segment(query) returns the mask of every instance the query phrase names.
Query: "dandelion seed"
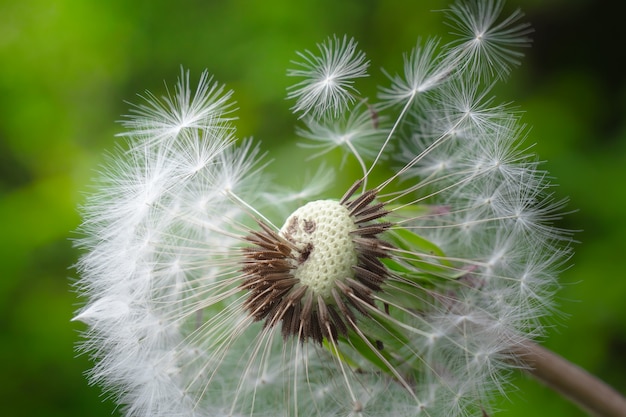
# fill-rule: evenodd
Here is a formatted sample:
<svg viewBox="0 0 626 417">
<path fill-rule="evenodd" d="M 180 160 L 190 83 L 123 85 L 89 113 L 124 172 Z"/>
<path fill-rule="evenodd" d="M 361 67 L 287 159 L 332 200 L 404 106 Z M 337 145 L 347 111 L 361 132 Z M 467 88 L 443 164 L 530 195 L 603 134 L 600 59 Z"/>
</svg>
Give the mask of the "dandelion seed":
<svg viewBox="0 0 626 417">
<path fill-rule="evenodd" d="M 451 33 L 459 37 L 459 43 L 454 46 L 455 51 L 454 55 L 458 54 L 457 63 L 465 62 L 465 67 L 480 77 L 506 76 L 512 66 L 518 65 L 523 54 L 518 49 L 528 47 L 530 43 L 529 36 L 533 31 L 529 24 L 520 21 L 524 14 L 518 9 L 505 19 L 498 21 L 504 5 L 504 0 L 489 0 L 487 1 L 479 1 L 457 2 L 452 5 L 448 14 L 448 23 L 453 30 Z"/>
<path fill-rule="evenodd" d="M 433 40 L 429 40 L 423 45 L 419 44 L 412 50 L 410 54 L 405 54 L 404 59 L 404 72 L 403 76 L 397 75 L 393 76 L 387 75 L 393 83 L 391 87 L 382 88 L 378 98 L 391 104 L 405 103 L 413 100 L 416 94 L 425 92 L 437 85 L 443 75 L 437 75 L 437 71 L 435 55 L 437 46 L 437 42 Z"/>
<path fill-rule="evenodd" d="M 503 49 L 523 43 L 528 30 L 517 24 L 517 14 L 497 24 L 501 3 L 488 1 L 474 8 L 458 3 L 451 9 L 451 19 L 463 27 L 481 28 L 481 46 L 488 54 L 469 53 L 463 44 L 440 47 L 432 40 L 405 58 L 405 75 L 391 78 L 391 86 L 381 90 L 382 104 L 356 100 L 353 80 L 364 76 L 368 64 L 353 40 L 333 38 L 319 46 L 320 57 L 308 51 L 300 55 L 305 62 L 288 74 L 305 78 L 289 90 L 288 97 L 297 100 L 293 110 L 309 127 L 300 132 L 324 151 L 344 145 L 360 164 L 364 172 L 341 197 L 323 193 L 333 177 L 326 164 L 301 191 L 279 191 L 264 174 L 264 155 L 252 139 L 238 141 L 233 124 L 231 95 L 204 72 L 195 91 L 183 71 L 174 95 L 158 100 L 150 93 L 127 122 L 129 150 L 114 153 L 98 187 L 84 205 L 78 288 L 87 301 L 74 318 L 87 324 L 83 349 L 97 361 L 89 377 L 110 391 L 128 416 L 192 416 L 479 415 L 487 414 L 489 393 L 504 389 L 507 371 L 514 368 L 507 354 L 523 340 L 542 334 L 538 319 L 551 309 L 556 274 L 568 255 L 569 234 L 553 225 L 564 205 L 553 194 L 537 161 L 526 154 L 519 115 L 504 105 L 492 105 L 478 85 L 477 73 L 499 61 L 509 65 L 517 54 Z M 397 169 L 382 182 L 368 186 L 385 158 Z M 482 44 L 496 40 L 495 55 Z"/>
<path fill-rule="evenodd" d="M 302 81 L 290 88 L 288 98 L 297 100 L 296 105 L 291 109 L 296 113 L 301 113 L 301 117 L 310 113 L 315 117 L 330 115 L 336 117 L 343 113 L 349 103 L 354 102 L 357 91 L 353 85 L 354 79 L 367 76 L 367 70 L 369 63 L 365 58 L 365 53 L 356 50 L 357 45 L 355 41 L 344 36 L 342 39 L 335 37 L 317 46 L 322 55 L 318 56 L 309 51 L 298 54 L 305 62 L 293 62 L 300 68 L 288 70 L 288 76 L 303 77 Z"/>
<path fill-rule="evenodd" d="M 319 157 L 336 148 L 342 148 L 347 151 L 344 155 L 344 162 L 348 154 L 352 154 L 366 171 L 364 160 L 370 159 L 376 155 L 385 136 L 386 131 L 381 124 L 380 117 L 373 121 L 371 109 L 359 104 L 343 119 L 330 121 L 324 120 L 317 120 L 313 118 L 305 118 L 306 129 L 298 129 L 298 134 L 309 141 L 300 144 L 302 147 L 321 150 L 312 155 L 311 158 Z"/>
<path fill-rule="evenodd" d="M 202 75 L 194 92 L 191 91 L 189 73 L 181 69 L 181 74 L 173 94 L 169 93 L 160 99 L 149 92 L 145 95 L 143 104 L 133 106 L 131 112 L 121 124 L 129 130 L 119 136 L 142 136 L 151 140 L 141 143 L 159 143 L 177 137 L 181 131 L 187 129 L 191 132 L 205 131 L 209 132 L 213 129 L 221 129 L 233 119 L 229 114 L 233 111 L 234 104 L 231 100 L 232 91 L 225 91 L 223 86 L 213 82 L 213 78 L 205 71 Z"/>
</svg>

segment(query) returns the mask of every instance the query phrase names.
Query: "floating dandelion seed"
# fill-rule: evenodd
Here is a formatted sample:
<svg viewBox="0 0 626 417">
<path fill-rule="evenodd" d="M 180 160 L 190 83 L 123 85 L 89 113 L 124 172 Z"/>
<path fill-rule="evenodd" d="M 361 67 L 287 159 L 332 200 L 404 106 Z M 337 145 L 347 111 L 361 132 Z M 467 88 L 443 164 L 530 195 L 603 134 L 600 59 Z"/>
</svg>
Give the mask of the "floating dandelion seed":
<svg viewBox="0 0 626 417">
<path fill-rule="evenodd" d="M 293 192 L 277 191 L 264 175 L 263 156 L 252 140 L 236 142 L 230 93 L 204 73 L 194 94 L 184 71 L 174 92 L 161 100 L 150 94 L 125 122 L 130 148 L 113 156 L 96 190 L 84 204 L 81 246 L 85 251 L 77 266 L 81 276 L 76 287 L 88 300 L 74 318 L 88 324 L 82 348 L 96 359 L 90 379 L 107 387 L 128 416 L 247 416 L 486 415 L 490 392 L 503 388 L 507 371 L 522 365 L 510 353 L 542 330 L 537 320 L 550 310 L 557 270 L 568 255 L 569 233 L 552 226 L 564 204 L 553 199 L 545 174 L 524 151 L 519 116 L 484 99 L 476 87 L 496 63 L 514 64 L 520 52 L 510 48 L 526 44 L 527 27 L 517 24 L 519 13 L 496 24 L 502 2 L 487 0 L 472 8 L 459 1 L 448 13 L 457 26 L 480 29 L 474 40 L 439 49 L 432 41 L 405 59 L 405 75 L 391 77 L 391 87 L 381 88 L 382 105 L 368 104 L 372 125 L 363 116 L 363 102 L 357 102 L 353 79 L 364 76 L 367 62 L 352 40 L 334 38 L 320 46 L 321 57 L 309 52 L 300 55 L 306 62 L 294 75 L 306 77 L 287 94 L 320 141 L 320 132 L 334 132 L 339 115 L 366 138 L 382 137 L 373 153 L 369 143 L 357 146 L 346 140 L 340 147 L 357 159 L 364 173 L 341 197 L 312 198 L 330 181 L 326 168 L 306 188 Z M 384 157 L 400 168 L 390 177 L 374 187 L 370 175 Z M 396 121 L 389 126 L 378 123 L 378 114 Z M 292 214 L 285 218 L 275 202 Z"/>
<path fill-rule="evenodd" d="M 290 88 L 288 97 L 297 99 L 296 105 L 291 109 L 296 113 L 301 113 L 301 117 L 310 113 L 313 117 L 340 116 L 349 104 L 354 102 L 356 90 L 353 85 L 356 78 L 365 77 L 369 62 L 365 60 L 365 54 L 356 49 L 357 45 L 354 39 L 348 39 L 345 35 L 341 40 L 335 36 L 318 45 L 321 57 L 309 51 L 298 54 L 303 61 L 294 62 L 298 69 L 289 70 L 287 74 L 294 77 L 303 77 L 302 81 Z"/>
</svg>

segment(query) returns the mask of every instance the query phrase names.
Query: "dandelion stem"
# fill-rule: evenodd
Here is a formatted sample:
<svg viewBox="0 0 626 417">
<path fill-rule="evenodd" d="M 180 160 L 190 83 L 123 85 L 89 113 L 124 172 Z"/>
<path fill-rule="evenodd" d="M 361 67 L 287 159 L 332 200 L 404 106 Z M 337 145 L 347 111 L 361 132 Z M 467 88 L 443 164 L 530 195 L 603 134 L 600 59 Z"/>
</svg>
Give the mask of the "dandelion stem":
<svg viewBox="0 0 626 417">
<path fill-rule="evenodd" d="M 626 399 L 617 391 L 583 369 L 545 348 L 530 341 L 526 341 L 514 347 L 512 353 L 527 366 L 527 372 L 535 378 L 550 388 L 556 391 L 592 415 L 600 417 L 626 417 Z"/>
</svg>

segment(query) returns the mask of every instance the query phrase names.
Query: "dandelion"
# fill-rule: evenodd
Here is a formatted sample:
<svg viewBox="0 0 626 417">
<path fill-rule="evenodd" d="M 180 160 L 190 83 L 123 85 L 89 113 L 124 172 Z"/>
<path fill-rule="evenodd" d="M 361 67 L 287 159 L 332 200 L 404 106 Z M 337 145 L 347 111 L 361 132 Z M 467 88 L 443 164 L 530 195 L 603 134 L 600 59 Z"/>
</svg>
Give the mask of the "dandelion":
<svg viewBox="0 0 626 417">
<path fill-rule="evenodd" d="M 233 122 L 231 93 L 204 72 L 195 91 L 183 71 L 175 90 L 160 99 L 149 93 L 124 122 L 128 147 L 113 154 L 84 206 L 78 288 L 87 301 L 74 318 L 88 325 L 81 349 L 96 361 L 89 380 L 103 385 L 128 416 L 438 416 L 487 415 L 492 393 L 505 390 L 509 372 L 522 367 L 549 381 L 559 358 L 543 359 L 543 351 L 531 341 L 542 334 L 540 319 L 553 310 L 552 296 L 557 287 L 556 276 L 569 255 L 570 233 L 555 226 L 566 202 L 555 198 L 547 174 L 523 144 L 525 130 L 518 114 L 504 105 L 494 105 L 480 86 L 495 64 L 513 65 L 528 31 L 518 23 L 519 12 L 497 23 L 501 2 L 488 0 L 472 6 L 457 2 L 447 13 L 459 26 L 481 27 L 473 42 L 481 45 L 479 54 L 462 44 L 439 47 L 432 40 L 406 57 L 404 74 L 390 77 L 391 86 L 381 87 L 379 105 L 360 100 L 352 79 L 364 76 L 367 63 L 354 42 L 335 38 L 319 46 L 320 57 L 307 51 L 302 69 L 290 73 L 306 78 L 289 90 L 288 97 L 297 101 L 293 109 L 308 128 L 297 130 L 324 153 L 338 147 L 358 160 L 363 172 L 341 196 L 324 194 L 333 174 L 325 164 L 301 190 L 289 191 L 274 185 L 264 173 L 265 157 L 253 140 L 238 140 Z M 386 160 L 395 170 L 387 179 L 375 184 L 372 175 Z M 573 380 L 590 381 L 578 373 Z"/>
</svg>

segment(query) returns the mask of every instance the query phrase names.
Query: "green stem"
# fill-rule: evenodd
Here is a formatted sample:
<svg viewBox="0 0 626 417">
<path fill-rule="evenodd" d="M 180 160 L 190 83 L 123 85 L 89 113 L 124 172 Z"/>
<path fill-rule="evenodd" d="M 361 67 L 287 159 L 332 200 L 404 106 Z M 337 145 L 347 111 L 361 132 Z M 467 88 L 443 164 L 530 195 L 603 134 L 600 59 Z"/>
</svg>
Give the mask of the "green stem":
<svg viewBox="0 0 626 417">
<path fill-rule="evenodd" d="M 535 343 L 528 341 L 515 346 L 511 352 L 527 367 L 526 371 L 538 380 L 576 404 L 591 415 L 601 417 L 626 417 L 626 398 L 605 383 L 581 368 L 573 364 L 562 357 Z"/>
</svg>

